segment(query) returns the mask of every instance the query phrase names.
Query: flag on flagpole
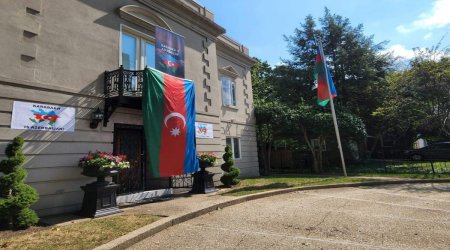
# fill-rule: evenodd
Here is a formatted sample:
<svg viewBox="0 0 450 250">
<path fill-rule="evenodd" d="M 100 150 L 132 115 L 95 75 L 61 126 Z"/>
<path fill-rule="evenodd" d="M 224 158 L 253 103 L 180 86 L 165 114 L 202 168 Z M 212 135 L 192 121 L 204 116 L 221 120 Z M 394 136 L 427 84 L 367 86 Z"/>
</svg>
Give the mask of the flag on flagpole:
<svg viewBox="0 0 450 250">
<path fill-rule="evenodd" d="M 318 105 L 319 105 L 323 107 L 326 106 L 329 101 L 328 85 L 327 85 L 325 73 L 325 68 L 327 73 L 332 98 L 336 98 L 337 94 L 329 69 L 326 64 L 323 60 L 324 56 L 320 54 L 320 50 L 318 48 L 315 64 L 314 77 L 317 83 L 317 89 L 318 101 L 317 99 Z"/>
<path fill-rule="evenodd" d="M 334 106 L 333 99 L 337 95 L 332 79 L 330 72 L 326 64 L 326 58 L 323 51 L 323 47 L 321 41 L 318 41 L 319 48 L 318 53 L 316 57 L 315 74 L 316 79 L 318 84 L 318 104 L 321 106 L 325 106 L 329 101 L 337 140 L 338 144 L 344 176 L 347 176 L 345 162 L 340 138 L 338 125 Z"/>
<path fill-rule="evenodd" d="M 198 171 L 198 160 L 196 155 L 195 140 L 195 93 L 193 81 L 169 75 L 155 69 L 147 68 L 144 71 L 142 106 L 144 121 L 144 127 L 147 146 L 147 150 L 149 154 L 149 168 L 151 176 L 158 177 L 162 177 L 186 174 L 192 173 Z"/>
</svg>

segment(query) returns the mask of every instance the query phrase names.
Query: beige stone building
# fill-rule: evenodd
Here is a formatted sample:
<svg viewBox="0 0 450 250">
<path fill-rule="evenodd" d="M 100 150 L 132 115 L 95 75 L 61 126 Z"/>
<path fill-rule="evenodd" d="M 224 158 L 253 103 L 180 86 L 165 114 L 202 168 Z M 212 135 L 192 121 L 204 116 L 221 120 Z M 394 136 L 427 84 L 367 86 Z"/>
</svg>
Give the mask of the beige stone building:
<svg viewBox="0 0 450 250">
<path fill-rule="evenodd" d="M 94 150 L 127 154 L 135 171 L 133 176 L 125 176 L 119 195 L 169 187 L 169 179 L 153 179 L 145 173 L 146 162 L 142 113 L 139 104 L 139 71 L 146 65 L 154 65 L 154 26 L 161 26 L 185 37 L 185 78 L 194 80 L 196 99 L 196 121 L 213 124 L 213 139 L 197 139 L 197 151 L 212 152 L 221 157 L 226 144 L 233 145 L 236 166 L 240 168 L 242 177 L 259 175 L 253 108 L 252 89 L 250 69 L 254 61 L 249 55 L 248 49 L 225 35 L 225 29 L 214 22 L 213 13 L 191 0 L 2 0 L 0 4 L 0 57 L 0 160 L 4 158 L 5 147 L 16 135 L 25 138 L 24 152 L 27 158 L 25 166 L 29 174 L 26 182 L 38 190 L 41 199 L 33 206 L 41 216 L 59 213 L 73 212 L 80 209 L 83 193 L 79 187 L 94 180 L 80 174 L 82 170 L 77 166 L 79 158 Z M 75 108 L 75 132 L 37 131 L 11 128 L 13 103 L 19 101 Z M 112 100 L 110 91 L 114 84 L 134 93 L 129 98 L 132 102 Z M 90 127 L 92 113 L 98 108 L 105 112 L 105 120 L 95 128 Z M 125 77 L 117 81 L 119 65 L 123 65 Z M 218 166 L 210 171 L 217 173 L 216 181 L 222 171 Z M 121 80 L 123 85 L 117 85 Z"/>
</svg>

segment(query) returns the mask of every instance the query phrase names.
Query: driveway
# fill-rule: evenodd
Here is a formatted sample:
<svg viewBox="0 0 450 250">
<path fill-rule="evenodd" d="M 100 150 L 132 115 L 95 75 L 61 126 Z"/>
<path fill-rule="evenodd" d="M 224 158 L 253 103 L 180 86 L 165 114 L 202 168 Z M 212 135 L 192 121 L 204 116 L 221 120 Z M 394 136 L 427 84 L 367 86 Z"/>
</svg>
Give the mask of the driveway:
<svg viewBox="0 0 450 250">
<path fill-rule="evenodd" d="M 213 212 L 167 229 L 134 245 L 130 249 L 450 249 L 450 183 L 440 184 L 413 184 L 331 189 L 303 191 L 254 200 Z"/>
</svg>

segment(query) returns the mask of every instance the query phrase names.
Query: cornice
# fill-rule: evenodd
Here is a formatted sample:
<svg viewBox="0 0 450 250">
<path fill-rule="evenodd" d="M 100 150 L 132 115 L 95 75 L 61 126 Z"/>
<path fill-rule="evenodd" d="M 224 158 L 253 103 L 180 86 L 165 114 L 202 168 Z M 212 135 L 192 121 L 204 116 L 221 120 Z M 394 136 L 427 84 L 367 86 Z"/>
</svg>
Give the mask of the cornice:
<svg viewBox="0 0 450 250">
<path fill-rule="evenodd" d="M 231 66 L 226 66 L 228 67 L 220 68 L 219 67 L 219 72 L 223 74 L 231 77 L 235 79 L 235 77 L 236 79 L 239 75 L 235 69 Z"/>
<path fill-rule="evenodd" d="M 168 24 L 157 14 L 146 8 L 140 6 L 132 5 L 121 6 L 118 10 L 119 15 L 122 19 L 126 20 L 141 26 L 151 31 L 155 32 L 155 24 L 168 30 L 172 30 Z M 139 13 L 141 15 L 136 15 Z"/>
<path fill-rule="evenodd" d="M 232 58 L 239 58 L 241 62 L 245 63 L 247 66 L 251 66 L 258 62 L 254 59 L 235 48 L 222 41 L 218 38 L 216 41 L 216 46 L 218 55 L 221 54 L 220 52 L 225 55 L 227 55 L 231 57 Z"/>
<path fill-rule="evenodd" d="M 207 18 L 195 12 L 188 6 L 180 0 L 139 0 L 137 1 L 152 9 L 162 14 L 183 25 L 200 33 L 205 35 L 209 34 L 209 37 L 217 38 L 219 36 L 225 33 L 225 29 L 219 25 Z"/>
</svg>

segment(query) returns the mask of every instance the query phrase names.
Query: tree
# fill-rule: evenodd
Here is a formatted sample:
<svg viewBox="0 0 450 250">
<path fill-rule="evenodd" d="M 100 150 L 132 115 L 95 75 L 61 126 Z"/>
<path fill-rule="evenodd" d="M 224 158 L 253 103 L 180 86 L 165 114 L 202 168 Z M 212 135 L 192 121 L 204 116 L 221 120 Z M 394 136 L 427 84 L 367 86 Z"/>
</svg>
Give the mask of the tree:
<svg viewBox="0 0 450 250">
<path fill-rule="evenodd" d="M 0 177 L 0 227 L 6 228 L 11 227 L 15 229 L 21 229 L 26 228 L 37 223 L 39 219 L 33 210 L 32 211 L 29 207 L 38 200 L 38 193 L 31 187 L 23 182 L 27 175 L 27 171 L 20 166 L 25 162 L 25 157 L 22 151 L 23 139 L 17 136 L 6 148 L 5 153 L 8 158 L 0 162 L 0 170 L 4 175 Z"/>
<path fill-rule="evenodd" d="M 281 103 L 277 101 L 268 101 L 266 102 L 260 102 L 255 105 L 256 128 L 258 145 L 264 168 L 264 172 L 263 174 L 267 175 L 270 173 L 271 161 L 271 151 L 272 147 L 276 141 L 284 138 L 284 135 L 288 134 L 289 128 L 287 125 L 286 120 L 289 116 L 288 114 L 289 108 Z"/>
<path fill-rule="evenodd" d="M 372 124 L 372 112 L 381 105 L 382 98 L 386 85 L 385 78 L 390 71 L 393 60 L 388 54 L 379 53 L 384 49 L 385 42 L 374 44 L 372 36 L 368 37 L 363 34 L 363 25 L 352 26 L 349 19 L 338 15 L 332 14 L 326 7 L 324 15 L 319 21 L 321 27 L 317 28 L 317 24 L 312 16 L 307 16 L 299 29 L 294 30 L 294 35 L 285 37 L 292 58 L 284 61 L 297 73 L 297 89 L 302 89 L 300 96 L 305 100 L 311 100 L 311 104 L 315 101 L 315 97 L 306 89 L 311 89 L 313 85 L 313 73 L 315 56 L 317 52 L 316 38 L 322 40 L 324 48 L 324 52 L 327 56 L 329 66 L 339 95 L 335 100 L 338 105 L 344 106 L 351 112 L 362 118 L 366 124 Z M 369 126 L 370 131 L 376 130 L 376 127 Z"/>
<path fill-rule="evenodd" d="M 324 158 L 322 154 L 323 150 L 322 146 L 326 140 L 332 140 L 336 139 L 331 114 L 329 110 L 324 110 L 315 105 L 309 105 L 305 103 L 300 103 L 295 109 L 291 111 L 292 116 L 289 120 L 290 122 L 291 130 L 296 132 L 297 136 L 301 137 L 311 152 L 313 159 L 313 168 L 314 172 L 319 173 L 323 172 L 323 162 Z M 352 113 L 341 108 L 336 111 L 342 140 L 344 145 L 352 140 L 360 143 L 367 136 L 364 123 L 361 119 Z M 318 139 L 318 149 L 312 144 L 312 139 Z"/>
<path fill-rule="evenodd" d="M 409 148 L 416 138 L 417 134 L 423 134 L 426 138 L 439 140 L 450 138 L 450 62 L 448 51 L 440 51 L 435 48 L 421 51 L 416 49 L 416 56 L 410 63 L 409 68 L 392 74 L 388 78 L 388 90 L 382 101 L 382 105 L 373 112 L 373 116 L 380 120 L 380 124 L 383 130 L 386 131 L 386 137 L 392 141 L 394 146 L 401 148 Z"/>
<path fill-rule="evenodd" d="M 385 78 L 390 73 L 393 60 L 390 55 L 381 53 L 384 48 L 385 42 L 377 44 L 373 42 L 373 37 L 363 35 L 363 25 L 352 26 L 349 19 L 333 14 L 326 8 L 324 16 L 317 21 L 312 16 L 308 15 L 296 30 L 292 36 L 285 36 L 291 58 L 283 60 L 283 64 L 272 68 L 259 61 L 254 68 L 252 74 L 255 84 L 254 88 L 255 96 L 255 112 L 257 127 L 258 143 L 266 170 L 270 168 L 270 157 L 272 145 L 290 138 L 289 142 L 310 150 L 314 163 L 314 172 L 323 172 L 324 157 L 320 148 L 324 141 L 334 143 L 336 139 L 329 107 L 321 108 L 316 105 L 316 92 L 312 90 L 314 85 L 314 67 L 318 46 L 316 41 L 320 39 L 323 43 L 328 65 L 330 69 L 338 91 L 338 96 L 335 100 L 337 117 L 343 143 L 343 150 L 351 141 L 362 145 L 368 132 L 376 134 L 382 131 L 375 125 L 381 120 L 371 114 L 383 104 L 383 96 L 388 92 L 388 83 Z M 311 139 L 319 139 L 318 149 L 312 145 Z M 339 164 L 339 160 L 334 159 L 334 165 Z"/>
<path fill-rule="evenodd" d="M 239 183 L 241 181 L 240 180 L 236 178 L 240 175 L 240 170 L 234 166 L 233 154 L 231 149 L 229 145 L 228 144 L 225 148 L 225 153 L 223 154 L 223 158 L 224 162 L 221 166 L 221 169 L 225 172 L 220 179 L 223 184 L 228 187 L 230 187 Z"/>
<path fill-rule="evenodd" d="M 270 171 L 271 153 L 272 146 L 277 139 L 281 138 L 282 134 L 286 132 L 285 120 L 286 116 L 285 113 L 286 107 L 279 101 L 280 97 L 275 84 L 274 74 L 273 70 L 268 63 L 255 58 L 257 62 L 253 65 L 251 70 L 255 111 L 258 148 L 263 167 L 263 174 L 268 175 Z"/>
</svg>

